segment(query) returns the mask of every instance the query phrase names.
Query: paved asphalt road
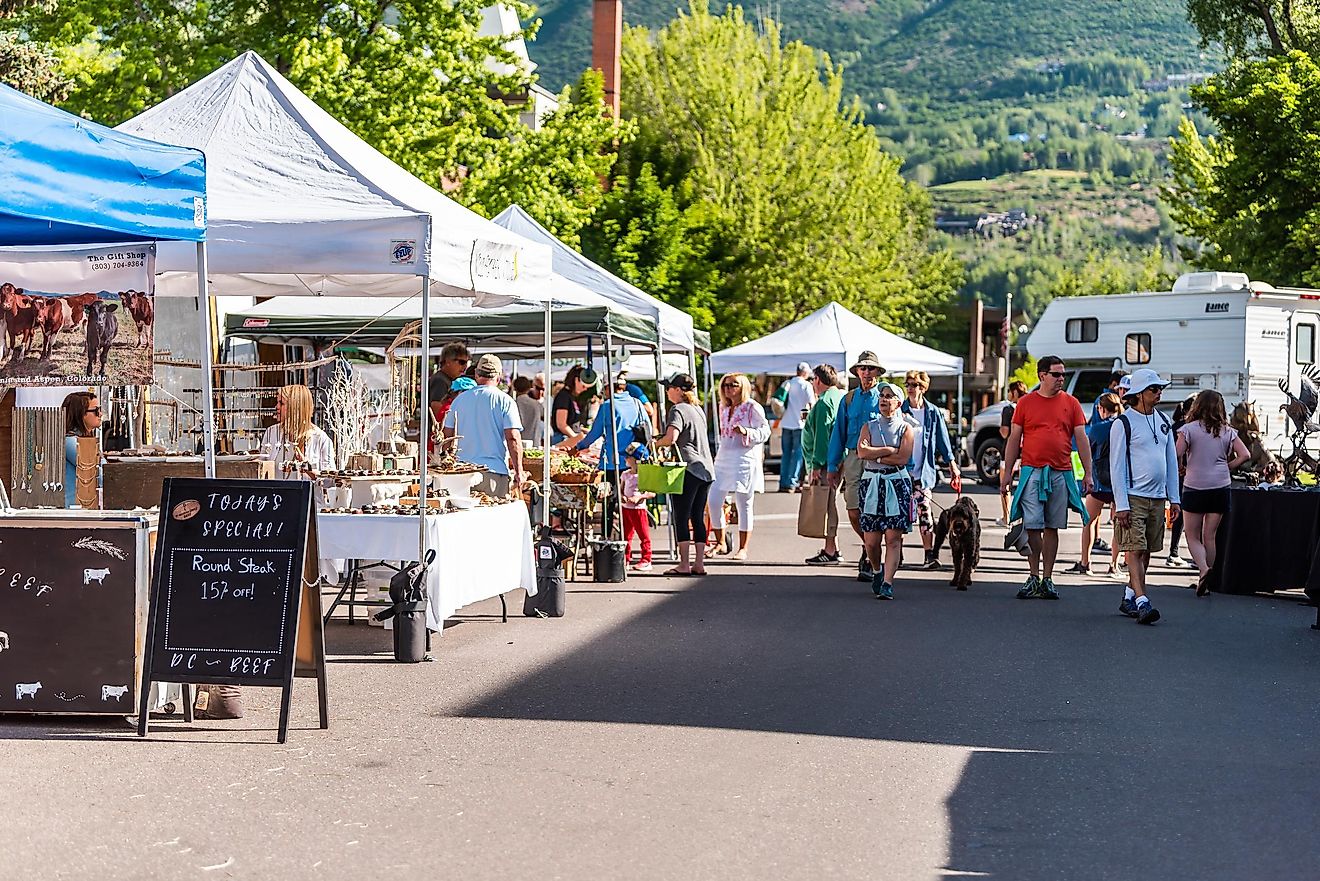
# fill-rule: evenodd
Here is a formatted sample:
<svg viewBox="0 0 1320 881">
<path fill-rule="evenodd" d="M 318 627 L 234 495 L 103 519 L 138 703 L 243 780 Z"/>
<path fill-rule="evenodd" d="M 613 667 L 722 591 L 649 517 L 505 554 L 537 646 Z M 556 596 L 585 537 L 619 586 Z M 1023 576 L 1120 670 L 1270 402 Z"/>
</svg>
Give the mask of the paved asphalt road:
<svg viewBox="0 0 1320 881">
<path fill-rule="evenodd" d="M 300 680 L 288 745 L 274 745 L 275 693 L 249 689 L 250 717 L 235 723 L 162 723 L 142 742 L 123 723 L 4 719 L 0 773 L 0 878 L 543 879 L 993 878 L 1014 881 L 1117 879 L 1300 879 L 1320 876 L 1319 632 L 1308 630 L 1314 611 L 1283 598 L 1193 597 L 1185 573 L 1158 571 L 1153 595 L 1165 619 L 1145 628 L 1116 613 L 1121 588 L 1106 579 L 1061 578 L 1061 602 L 1014 600 L 1025 564 L 999 551 L 1001 531 L 986 528 L 984 564 L 968 594 L 947 588 L 948 573 L 902 573 L 894 603 L 879 603 L 844 570 L 802 566 L 817 544 L 794 535 L 794 496 L 761 496 L 753 564 L 719 566 L 704 580 L 638 576 L 621 585 L 572 584 L 566 619 L 499 622 L 497 601 L 471 607 L 439 640 L 436 663 L 400 667 L 389 660 L 387 635 L 375 628 L 330 625 L 332 727 L 315 731 L 314 688 Z M 990 523 L 997 499 L 979 496 Z M 1076 530 L 1063 543 L 1075 560 Z"/>
</svg>

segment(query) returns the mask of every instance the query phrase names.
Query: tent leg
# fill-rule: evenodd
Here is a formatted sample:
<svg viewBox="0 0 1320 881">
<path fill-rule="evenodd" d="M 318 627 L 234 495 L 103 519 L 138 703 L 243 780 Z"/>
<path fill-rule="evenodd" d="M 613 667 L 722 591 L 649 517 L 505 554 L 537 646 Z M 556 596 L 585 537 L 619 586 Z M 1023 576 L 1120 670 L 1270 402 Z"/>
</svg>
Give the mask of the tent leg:
<svg viewBox="0 0 1320 881">
<path fill-rule="evenodd" d="M 612 400 L 614 392 L 614 371 L 612 345 L 612 335 L 608 330 L 605 335 L 604 343 L 606 367 L 605 387 L 602 392 L 602 396 L 606 402 L 610 402 L 610 423 L 605 430 L 608 443 L 612 452 L 611 459 L 615 467 L 615 474 L 613 506 L 618 534 L 618 539 L 622 541 L 623 533 L 622 500 L 620 495 L 622 462 L 618 445 L 618 435 L 613 423 L 617 415 Z M 606 540 L 612 538 L 606 529 Z M 604 413 L 599 413 L 598 418 L 602 417 Z"/>
<path fill-rule="evenodd" d="M 215 460 L 215 424 L 213 383 L 215 355 L 213 349 L 206 244 L 199 241 L 196 254 L 198 286 L 198 311 L 202 349 L 202 397 L 203 401 L 202 434 L 205 475 L 210 480 L 216 477 Z"/>
<path fill-rule="evenodd" d="M 660 383 L 664 379 L 663 344 L 658 332 L 657 334 L 655 357 L 655 363 L 657 399 L 656 404 L 657 426 L 657 434 L 663 433 L 668 406 L 668 401 L 665 387 Z M 665 508 L 668 514 L 669 547 L 667 561 L 674 562 L 678 560 L 677 548 L 676 527 L 674 522 L 672 505 L 668 496 L 665 496 Z"/>
<path fill-rule="evenodd" d="M 958 449 L 962 449 L 962 443 L 964 434 L 963 425 L 964 374 L 959 373 L 957 381 L 957 408 L 955 412 L 955 423 L 954 421 Z M 958 455 L 955 451 L 955 457 Z"/>
<path fill-rule="evenodd" d="M 551 357 L 552 353 L 552 304 L 547 300 L 544 305 L 544 379 L 547 390 L 542 396 L 543 410 L 542 442 L 545 453 L 543 461 L 542 525 L 545 537 L 549 535 L 551 491 L 552 460 L 550 451 L 552 426 L 551 397 L 548 392 L 552 379 Z"/>
<path fill-rule="evenodd" d="M 427 549 L 427 520 L 428 504 L 427 493 L 429 478 L 429 455 L 427 449 L 427 442 L 431 431 L 430 424 L 431 415 L 428 388 L 429 377 L 430 315 L 429 273 L 422 276 L 421 287 L 422 304 L 421 331 L 420 383 L 419 456 L 420 460 L 419 478 L 419 561 L 425 561 Z"/>
</svg>

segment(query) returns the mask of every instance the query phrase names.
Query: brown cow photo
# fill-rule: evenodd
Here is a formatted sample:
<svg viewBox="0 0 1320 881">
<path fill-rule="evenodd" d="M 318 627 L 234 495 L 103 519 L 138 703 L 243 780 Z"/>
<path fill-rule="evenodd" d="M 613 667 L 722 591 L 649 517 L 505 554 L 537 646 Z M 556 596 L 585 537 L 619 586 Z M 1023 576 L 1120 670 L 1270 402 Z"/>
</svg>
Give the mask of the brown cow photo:
<svg viewBox="0 0 1320 881">
<path fill-rule="evenodd" d="M 116 385 L 147 385 L 152 381 L 154 345 L 154 297 L 138 290 L 88 292 L 66 295 L 34 292 L 0 280 L 0 314 L 5 326 L 0 338 L 0 385 L 60 384 L 65 385 L 104 384 L 109 376 Z"/>
</svg>

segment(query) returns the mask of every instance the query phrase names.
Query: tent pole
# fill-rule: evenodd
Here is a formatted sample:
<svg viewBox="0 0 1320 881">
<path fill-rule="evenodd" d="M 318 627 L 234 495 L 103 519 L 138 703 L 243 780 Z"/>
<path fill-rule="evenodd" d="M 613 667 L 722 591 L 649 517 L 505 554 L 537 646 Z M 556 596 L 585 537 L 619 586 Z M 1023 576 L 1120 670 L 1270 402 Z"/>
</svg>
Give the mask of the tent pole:
<svg viewBox="0 0 1320 881">
<path fill-rule="evenodd" d="M 955 412 L 955 430 L 959 449 L 962 445 L 963 435 L 963 410 L 964 388 L 964 374 L 959 372 L 957 382 L 957 408 Z"/>
<path fill-rule="evenodd" d="M 552 369 L 551 365 L 552 347 L 552 303 L 548 300 L 544 303 L 544 380 L 546 389 L 542 397 L 543 410 L 542 443 L 544 452 L 543 465 L 542 525 L 545 537 L 549 536 L 551 494 L 551 482 L 552 468 L 551 445 L 552 420 L 550 388 L 552 384 Z"/>
<path fill-rule="evenodd" d="M 606 367 L 605 401 L 602 405 L 602 412 L 606 402 L 610 407 L 610 424 L 606 426 L 607 441 L 612 451 L 612 458 L 615 468 L 615 480 L 613 488 L 613 507 L 619 532 L 618 538 L 622 541 L 623 531 L 622 523 L 621 472 L 621 463 L 618 446 L 618 434 L 615 428 L 614 421 L 618 415 L 612 399 L 614 395 L 614 373 L 612 345 L 612 334 L 607 329 L 604 340 Z M 606 536 L 607 541 L 611 538 L 607 529 Z M 604 414 L 598 413 L 598 419 Z"/>
<path fill-rule="evenodd" d="M 419 480 L 419 561 L 425 561 L 427 549 L 427 524 L 429 468 L 428 439 L 431 431 L 430 424 L 429 378 L 430 320 L 429 269 L 422 277 L 421 287 L 422 305 L 421 330 L 420 385 L 419 455 L 420 459 Z"/>
<path fill-rule="evenodd" d="M 207 255 L 205 242 L 198 242 L 196 254 L 198 289 L 198 306 L 202 351 L 202 368 L 203 415 L 202 419 L 205 478 L 212 479 L 216 477 L 215 458 L 215 426 L 213 381 L 214 377 L 214 359 L 209 292 Z"/>
<path fill-rule="evenodd" d="M 656 393 L 657 394 L 656 407 L 657 428 L 664 425 L 668 402 L 661 383 L 664 378 L 663 351 L 661 342 L 657 336 L 657 345 L 655 351 Z"/>
</svg>

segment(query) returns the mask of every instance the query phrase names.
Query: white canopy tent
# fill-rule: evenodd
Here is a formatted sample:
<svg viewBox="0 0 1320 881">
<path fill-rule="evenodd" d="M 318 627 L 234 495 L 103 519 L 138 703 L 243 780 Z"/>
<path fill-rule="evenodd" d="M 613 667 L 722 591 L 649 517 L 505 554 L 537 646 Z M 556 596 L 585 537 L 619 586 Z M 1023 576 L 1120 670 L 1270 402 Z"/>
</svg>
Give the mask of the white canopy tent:
<svg viewBox="0 0 1320 881">
<path fill-rule="evenodd" d="M 551 267 L 550 251 L 478 216 L 401 168 L 329 115 L 250 50 L 177 94 L 119 126 L 119 130 L 171 144 L 202 149 L 207 157 L 209 213 L 207 221 L 211 294 L 265 297 L 280 295 L 408 295 L 418 292 L 418 279 L 426 277 L 433 293 L 475 297 L 481 305 L 543 299 Z M 194 295 L 191 250 L 162 245 L 158 258 L 158 295 Z"/>
<path fill-rule="evenodd" d="M 545 350 L 550 347 L 552 302 L 573 298 L 580 291 L 552 280 L 550 251 L 482 218 L 399 167 L 320 108 L 253 52 L 246 52 L 198 82 L 120 126 L 120 130 L 170 144 L 199 148 L 206 154 L 209 211 L 204 219 L 211 244 L 207 261 L 194 268 L 181 251 L 163 243 L 157 258 L 158 295 L 192 296 L 195 283 L 204 299 L 220 295 L 271 297 L 280 295 L 404 297 L 420 294 L 422 350 L 429 351 L 431 295 L 466 296 L 482 306 L 500 306 L 518 302 L 544 304 Z M 203 354 L 203 421 L 208 475 L 214 476 L 214 421 L 211 366 L 213 354 L 210 304 L 204 301 L 198 310 Z M 419 513 L 426 512 L 426 464 L 423 456 Z M 425 559 L 426 524 L 419 518 L 420 559 Z M 421 407 L 421 437 L 427 437 L 430 408 Z M 426 388 L 426 360 L 421 360 L 420 384 Z"/>
<path fill-rule="evenodd" d="M 840 371 L 846 370 L 864 350 L 874 351 L 888 372 L 923 370 L 932 375 L 962 375 L 963 359 L 903 338 L 871 323 L 837 303 L 831 302 L 803 319 L 764 337 L 712 354 L 709 362 L 716 373 L 740 373 L 791 376 L 795 374 L 797 364 L 804 361 L 810 364 L 828 363 Z"/>
<path fill-rule="evenodd" d="M 551 248 L 553 272 L 599 294 L 635 313 L 653 318 L 656 322 L 664 351 L 695 352 L 695 328 L 690 315 L 620 279 L 560 241 L 517 205 L 511 205 L 494 218 L 494 222 L 521 236 Z"/>
</svg>

